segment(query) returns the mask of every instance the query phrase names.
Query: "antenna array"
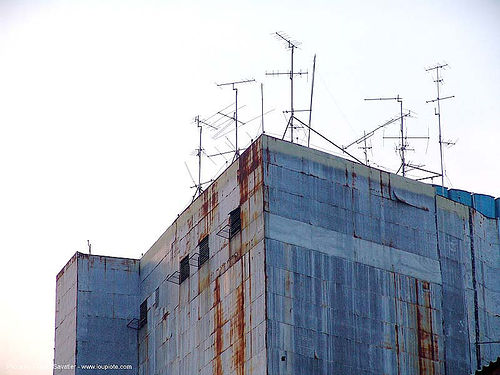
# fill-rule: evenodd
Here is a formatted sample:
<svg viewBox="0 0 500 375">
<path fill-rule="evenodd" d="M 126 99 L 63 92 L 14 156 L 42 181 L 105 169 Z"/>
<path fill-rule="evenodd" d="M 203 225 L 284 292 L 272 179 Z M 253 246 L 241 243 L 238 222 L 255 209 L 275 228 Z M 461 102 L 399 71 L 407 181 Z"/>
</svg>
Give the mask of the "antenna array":
<svg viewBox="0 0 500 375">
<path fill-rule="evenodd" d="M 239 157 L 238 134 L 238 89 L 237 85 L 247 83 L 253 82 L 256 80 L 254 79 L 249 79 L 251 80 L 246 80 L 230 82 L 219 84 L 217 84 L 218 87 L 227 86 L 227 85 L 231 85 L 233 90 L 235 91 L 235 109 L 234 114 L 232 118 L 234 121 L 235 125 L 235 154 L 233 160 L 235 160 Z M 224 114 L 224 116 L 231 118 L 231 117 L 228 116 Z M 241 121 L 239 123 L 243 124 Z M 221 114 L 223 113 L 218 112 Z"/>
<path fill-rule="evenodd" d="M 438 64 L 425 70 L 428 72 L 434 70 L 436 71 L 436 78 L 434 81 L 436 84 L 437 93 L 437 97 L 438 98 L 426 101 L 426 103 L 437 103 L 437 109 L 435 106 L 435 115 L 438 116 L 439 139 L 440 155 L 441 177 L 441 185 L 444 189 L 444 172 L 443 149 L 443 144 L 448 145 L 453 145 L 455 142 L 443 142 L 442 137 L 441 116 L 440 101 L 452 98 L 454 98 L 454 94 L 453 96 L 440 97 L 440 84 L 444 83 L 439 73 L 441 69 L 446 68 L 449 64 Z"/>
<path fill-rule="evenodd" d="M 290 116 L 282 138 L 284 138 L 288 129 L 290 128 L 290 138 L 293 144 L 293 134 L 294 126 L 293 122 L 295 118 L 294 114 L 297 110 L 294 109 L 294 76 L 297 75 L 301 76 L 309 73 L 300 71 L 295 73 L 294 68 L 294 51 L 298 46 L 299 43 L 290 39 L 287 35 L 281 32 L 275 32 L 275 36 L 280 40 L 285 41 L 287 48 L 290 49 L 291 63 L 290 72 L 276 72 L 266 73 L 266 75 L 274 76 L 281 75 L 288 75 L 290 79 L 290 111 L 285 111 L 285 113 L 289 112 Z M 303 111 L 310 111 L 308 110 L 300 110 Z"/>
<path fill-rule="evenodd" d="M 400 136 L 394 137 L 383 137 L 386 139 L 400 139 L 400 144 L 398 148 L 400 155 L 401 160 L 401 164 L 399 168 L 396 173 L 402 172 L 402 176 L 406 176 L 407 168 L 410 164 L 406 162 L 406 151 L 413 150 L 409 148 L 408 139 L 428 139 L 428 137 L 410 137 L 405 134 L 404 118 L 412 115 L 410 110 L 407 114 L 403 114 L 403 98 L 398 95 L 395 97 L 369 98 L 363 99 L 366 101 L 375 101 L 396 100 L 400 105 L 400 115 L 397 119 L 390 120 L 386 123 L 378 127 L 372 132 L 367 134 L 373 135 L 373 132 L 385 126 L 398 120 L 401 120 L 400 127 Z M 419 169 L 422 171 L 426 171 L 416 166 L 412 165 L 411 164 L 412 169 Z M 357 144 L 357 141 L 353 142 Z"/>
</svg>

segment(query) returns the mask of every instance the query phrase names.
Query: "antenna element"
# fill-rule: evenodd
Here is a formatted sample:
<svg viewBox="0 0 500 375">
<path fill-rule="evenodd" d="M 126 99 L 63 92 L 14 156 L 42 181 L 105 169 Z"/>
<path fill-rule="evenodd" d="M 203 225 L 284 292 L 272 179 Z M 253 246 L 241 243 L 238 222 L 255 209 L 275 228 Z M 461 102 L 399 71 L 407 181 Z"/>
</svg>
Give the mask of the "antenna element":
<svg viewBox="0 0 500 375">
<path fill-rule="evenodd" d="M 444 190 L 444 172 L 443 149 L 443 143 L 447 145 L 453 145 L 453 142 L 444 142 L 442 139 L 441 114 L 440 105 L 440 101 L 452 98 L 455 96 L 440 97 L 440 86 L 443 82 L 443 79 L 441 78 L 439 73 L 440 69 L 443 69 L 449 65 L 447 64 L 438 64 L 425 70 L 428 71 L 436 70 L 436 79 L 433 81 L 436 83 L 437 95 L 436 99 L 426 101 L 426 103 L 430 103 L 437 102 L 437 110 L 435 107 L 435 115 L 438 116 L 439 140 L 440 153 L 441 175 L 441 185 Z"/>
</svg>

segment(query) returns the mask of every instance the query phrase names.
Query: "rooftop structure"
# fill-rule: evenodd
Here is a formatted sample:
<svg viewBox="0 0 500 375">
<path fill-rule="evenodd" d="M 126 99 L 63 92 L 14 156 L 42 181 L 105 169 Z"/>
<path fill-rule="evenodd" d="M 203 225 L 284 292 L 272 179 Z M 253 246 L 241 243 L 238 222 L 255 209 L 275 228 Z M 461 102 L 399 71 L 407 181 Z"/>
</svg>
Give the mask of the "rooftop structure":
<svg viewBox="0 0 500 375">
<path fill-rule="evenodd" d="M 470 374 L 500 356 L 500 201 L 490 197 L 436 187 L 263 135 L 238 157 L 177 219 L 139 260 L 76 253 L 57 277 L 55 352 L 55 374 L 88 374 L 84 366 L 95 365 L 93 374 L 105 373 L 103 366 L 117 366 L 119 373 L 144 375 L 163 374 L 356 374 Z M 61 368 L 66 364 L 75 365 L 70 369 Z"/>
</svg>

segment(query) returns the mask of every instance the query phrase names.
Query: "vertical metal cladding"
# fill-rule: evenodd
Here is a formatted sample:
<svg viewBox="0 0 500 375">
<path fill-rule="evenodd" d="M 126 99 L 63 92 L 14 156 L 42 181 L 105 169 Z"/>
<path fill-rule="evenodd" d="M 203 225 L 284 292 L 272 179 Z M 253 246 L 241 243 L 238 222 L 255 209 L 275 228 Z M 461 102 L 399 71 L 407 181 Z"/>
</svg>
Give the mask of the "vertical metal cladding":
<svg viewBox="0 0 500 375">
<path fill-rule="evenodd" d="M 440 185 L 435 184 L 431 185 L 435 188 L 436 194 L 442 196 L 446 198 L 448 198 L 448 190 L 447 188 Z"/>
<path fill-rule="evenodd" d="M 448 192 L 448 197 L 452 200 L 459 203 L 463 204 L 467 206 L 472 207 L 472 196 L 470 192 L 464 190 L 456 189 L 449 189 Z"/>
<path fill-rule="evenodd" d="M 82 374 L 89 371 L 85 366 L 95 366 L 91 373 L 104 374 L 107 370 L 104 366 L 128 366 L 120 369 L 120 374 L 136 374 L 138 370 L 137 365 L 137 332 L 128 324 L 138 316 L 138 293 L 139 283 L 138 260 L 76 253 L 65 268 L 61 271 L 57 278 L 57 292 L 55 361 L 54 374 L 65 373 Z M 74 366 L 73 370 L 59 370 L 59 365 Z"/>
<path fill-rule="evenodd" d="M 71 260 L 57 278 L 55 362 L 76 359 L 76 353 L 89 362 L 109 358 L 124 362 L 134 353 L 137 375 L 170 374 L 230 375 L 265 374 L 468 374 L 499 355 L 500 346 L 494 343 L 500 332 L 500 234 L 497 221 L 490 218 L 493 198 L 457 190 L 445 190 L 357 164 L 308 148 L 262 135 L 178 217 L 139 262 L 114 258 L 82 255 L 77 261 Z M 179 284 L 180 259 L 189 259 L 189 275 Z M 142 309 L 143 327 L 128 327 L 130 315 L 139 318 L 139 305 Z M 239 210 L 240 225 L 231 232 L 229 214 Z M 199 262 L 201 240 L 209 259 Z M 500 209 L 500 199 L 496 200 L 496 217 Z"/>
<path fill-rule="evenodd" d="M 469 211 L 445 198 L 436 188 L 381 171 L 364 167 L 320 152 L 266 137 L 263 142 L 265 201 L 268 343 L 268 373 L 277 374 L 300 373 L 328 374 L 337 373 L 402 374 L 469 374 L 476 368 L 472 349 L 475 345 L 473 290 L 481 296 L 480 285 L 488 285 L 485 301 L 478 300 L 478 336 L 480 340 L 491 337 L 500 327 L 499 319 L 491 319 L 486 311 L 500 311 L 499 300 L 492 296 L 500 283 L 491 278 L 495 265 L 487 272 L 476 272 L 476 285 L 471 284 L 471 238 L 475 245 L 474 254 L 487 262 L 474 267 L 485 270 L 493 263 L 500 264 L 500 246 L 496 222 L 480 219 L 482 226 L 469 233 Z M 473 203 L 469 192 L 450 190 L 450 198 L 469 206 Z M 481 350 L 481 358 L 496 359 L 493 348 L 487 353 Z"/>
<path fill-rule="evenodd" d="M 474 193 L 472 196 L 472 206 L 478 211 L 487 217 L 491 218 L 495 218 L 495 198 L 489 195 L 482 194 L 478 194 Z"/>
<path fill-rule="evenodd" d="M 264 374 L 266 370 L 265 330 L 264 275 L 264 241 L 261 145 L 259 140 L 248 149 L 211 185 L 186 209 L 145 255 L 141 261 L 141 299 L 148 301 L 148 324 L 139 332 L 140 338 L 139 350 L 140 374 L 171 373 L 189 374 L 193 373 L 225 375 Z M 190 275 L 179 285 L 175 283 L 180 259 L 190 258 Z M 200 265 L 196 259 L 199 255 L 198 243 L 208 235 L 209 259 Z M 239 207 L 241 225 L 230 233 L 229 226 L 229 214 Z M 155 288 L 159 288 L 159 302 L 156 306 L 149 302 L 155 295 Z"/>
</svg>

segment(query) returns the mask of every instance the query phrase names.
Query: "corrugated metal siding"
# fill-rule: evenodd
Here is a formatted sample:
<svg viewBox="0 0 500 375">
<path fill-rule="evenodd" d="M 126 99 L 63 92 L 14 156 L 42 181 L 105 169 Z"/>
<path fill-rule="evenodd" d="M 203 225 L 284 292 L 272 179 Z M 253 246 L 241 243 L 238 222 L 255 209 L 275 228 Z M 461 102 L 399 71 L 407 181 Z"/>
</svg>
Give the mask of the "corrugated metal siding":
<svg viewBox="0 0 500 375">
<path fill-rule="evenodd" d="M 148 323 L 139 333 L 139 347 L 140 375 L 167 374 L 265 374 L 267 366 L 265 340 L 266 325 L 265 314 L 264 234 L 261 145 L 258 140 L 181 214 L 174 224 L 167 230 L 141 260 L 141 300 L 148 300 Z M 180 285 L 166 281 L 166 276 L 178 270 L 180 258 L 198 253 L 197 245 L 205 235 L 209 235 L 210 259 L 199 269 L 193 262 L 189 278 Z M 241 231 L 231 239 L 217 235 L 228 223 L 228 213 L 241 205 Z M 155 307 L 151 302 L 159 286 L 159 303 Z"/>
<path fill-rule="evenodd" d="M 92 374 L 104 374 L 110 371 L 117 371 L 121 374 L 137 374 L 137 331 L 127 326 L 132 319 L 139 317 L 138 291 L 139 285 L 139 260 L 91 255 L 78 253 L 78 297 L 76 337 L 77 349 L 77 367 L 76 374 L 84 374 L 90 371 L 80 366 L 87 365 L 131 365 L 132 369 L 110 370 L 98 368 L 92 370 Z"/>
<path fill-rule="evenodd" d="M 320 374 L 343 373 L 388 374 L 469 374 L 475 367 L 468 348 L 476 343 L 471 333 L 471 322 L 475 315 L 470 311 L 472 286 L 471 277 L 471 250 L 467 207 L 436 196 L 433 187 L 362 166 L 316 151 L 266 137 L 263 142 L 266 222 L 266 252 L 268 331 L 268 374 L 303 373 Z M 478 301 L 484 296 L 483 305 L 478 305 L 480 340 L 493 336 L 500 326 L 498 319 L 499 301 L 495 292 L 500 279 L 489 280 L 489 287 L 478 287 L 486 284 L 482 271 L 476 270 Z M 487 269 L 486 275 L 493 275 L 499 264 L 498 223 L 478 215 L 488 228 L 478 229 L 473 218 L 476 259 L 487 247 L 488 266 L 476 260 L 476 268 Z M 492 351 L 480 355 L 493 360 Z M 497 318 L 487 314 L 496 311 Z"/>
<path fill-rule="evenodd" d="M 122 345 L 137 354 L 139 375 L 194 374 L 398 374 L 470 374 L 481 361 L 481 365 L 499 356 L 500 344 L 476 344 L 497 339 L 500 335 L 500 232 L 497 220 L 489 219 L 468 207 L 436 195 L 434 187 L 359 165 L 315 150 L 262 136 L 180 215 L 137 264 L 128 263 L 133 272 L 105 257 L 82 257 L 79 264 L 78 325 L 76 321 L 76 273 L 71 261 L 58 276 L 55 361 L 71 360 L 71 350 L 61 347 L 62 338 L 78 332 L 78 357 L 97 361 L 100 352 L 122 361 L 116 346 Z M 121 331 L 126 310 L 139 318 L 139 305 L 145 301 L 148 322 L 132 339 L 129 331 Z M 179 260 L 192 255 L 189 278 L 180 285 L 168 281 L 168 276 L 179 270 Z M 197 244 L 208 234 L 211 257 L 199 270 L 196 263 Z M 241 231 L 230 240 L 228 234 L 228 214 L 239 206 L 241 210 Z"/>
</svg>

